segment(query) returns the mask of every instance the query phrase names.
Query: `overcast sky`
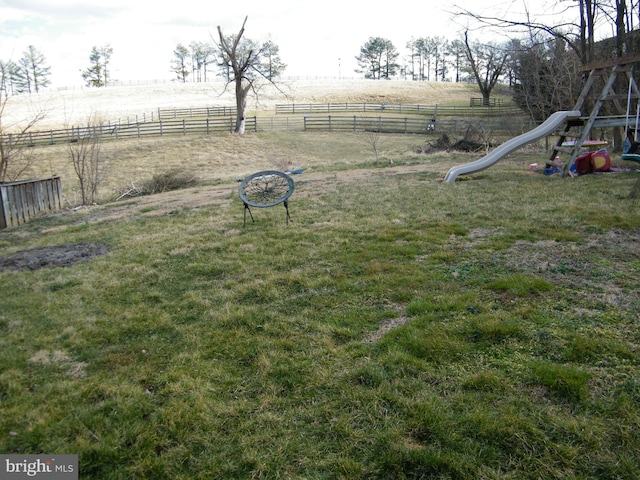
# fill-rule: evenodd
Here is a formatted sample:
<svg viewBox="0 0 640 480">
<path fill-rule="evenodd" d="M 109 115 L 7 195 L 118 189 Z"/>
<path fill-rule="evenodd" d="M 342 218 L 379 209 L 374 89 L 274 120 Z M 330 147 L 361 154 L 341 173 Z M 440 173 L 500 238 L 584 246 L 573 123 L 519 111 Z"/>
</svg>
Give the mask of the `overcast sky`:
<svg viewBox="0 0 640 480">
<path fill-rule="evenodd" d="M 165 2 L 161 0 L 109 0 L 102 2 L 91 0 L 0 0 L 0 60 L 18 60 L 30 44 L 44 54 L 51 69 L 52 87 L 83 85 L 80 71 L 90 67 L 89 56 L 92 47 L 110 44 L 113 49 L 111 64 L 111 79 L 123 81 L 171 79 L 175 76 L 169 69 L 177 43 L 188 44 L 193 41 L 208 41 L 217 34 L 217 25 L 221 26 L 225 34 L 237 33 L 247 15 L 245 36 L 254 40 L 264 40 L 270 37 L 279 47 L 282 60 L 288 65 L 284 76 L 357 77 L 355 56 L 369 37 L 382 37 L 391 40 L 402 55 L 406 54 L 405 45 L 411 38 L 441 36 L 451 40 L 459 37 L 468 20 L 451 14 L 458 6 L 479 13 L 494 15 L 513 15 L 523 10 L 523 0 L 459 0 L 454 2 L 433 0 L 392 0 L 376 6 L 369 0 L 321 0 L 311 4 L 298 0 L 248 0 L 231 2 L 192 0 Z M 556 2 L 551 0 L 536 0 L 532 13 L 542 18 Z M 481 40 L 490 33 L 484 31 L 472 31 L 471 36 Z"/>
</svg>

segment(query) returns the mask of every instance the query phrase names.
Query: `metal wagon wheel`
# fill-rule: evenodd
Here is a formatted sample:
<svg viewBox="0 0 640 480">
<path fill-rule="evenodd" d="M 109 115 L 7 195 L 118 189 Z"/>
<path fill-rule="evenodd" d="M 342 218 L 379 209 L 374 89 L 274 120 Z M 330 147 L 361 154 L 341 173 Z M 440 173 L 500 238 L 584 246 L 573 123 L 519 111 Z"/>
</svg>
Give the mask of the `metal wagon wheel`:
<svg viewBox="0 0 640 480">
<path fill-rule="evenodd" d="M 239 195 L 244 205 L 244 224 L 246 227 L 246 213 L 248 209 L 252 222 L 253 218 L 250 207 L 255 207 L 260 208 L 271 207 L 283 203 L 286 211 L 286 221 L 288 225 L 289 219 L 288 199 L 294 191 L 294 181 L 290 176 L 283 172 L 272 170 L 268 170 L 255 173 L 242 180 L 239 189 Z"/>
</svg>

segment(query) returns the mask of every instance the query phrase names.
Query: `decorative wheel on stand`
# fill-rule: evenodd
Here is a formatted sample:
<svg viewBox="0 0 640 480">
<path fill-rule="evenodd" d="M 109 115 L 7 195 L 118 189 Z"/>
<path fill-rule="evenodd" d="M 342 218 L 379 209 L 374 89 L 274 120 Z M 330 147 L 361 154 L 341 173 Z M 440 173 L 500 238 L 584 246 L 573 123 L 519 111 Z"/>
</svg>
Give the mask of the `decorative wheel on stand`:
<svg viewBox="0 0 640 480">
<path fill-rule="evenodd" d="M 271 207 L 283 203 L 286 211 L 286 221 L 288 225 L 289 219 L 288 199 L 294 191 L 294 181 L 290 176 L 283 172 L 272 170 L 268 170 L 255 173 L 242 180 L 239 189 L 239 195 L 244 205 L 244 224 L 246 227 L 246 213 L 249 212 L 252 222 L 254 221 L 250 207 L 262 208 Z"/>
</svg>

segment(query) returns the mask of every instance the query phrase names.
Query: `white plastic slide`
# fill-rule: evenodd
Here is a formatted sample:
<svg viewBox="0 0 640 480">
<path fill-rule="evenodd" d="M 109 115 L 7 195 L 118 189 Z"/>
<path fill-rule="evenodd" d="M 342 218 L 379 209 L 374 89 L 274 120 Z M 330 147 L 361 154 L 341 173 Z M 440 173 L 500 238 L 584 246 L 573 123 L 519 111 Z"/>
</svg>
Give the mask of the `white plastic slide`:
<svg viewBox="0 0 640 480">
<path fill-rule="evenodd" d="M 544 122 L 534 129 L 507 141 L 496 148 L 483 157 L 473 162 L 453 167 L 449 170 L 444 179 L 444 183 L 453 183 L 459 175 L 478 172 L 492 166 L 505 156 L 517 149 L 550 134 L 564 124 L 567 119 L 578 118 L 581 116 L 580 111 L 559 111 L 554 113 Z"/>
</svg>

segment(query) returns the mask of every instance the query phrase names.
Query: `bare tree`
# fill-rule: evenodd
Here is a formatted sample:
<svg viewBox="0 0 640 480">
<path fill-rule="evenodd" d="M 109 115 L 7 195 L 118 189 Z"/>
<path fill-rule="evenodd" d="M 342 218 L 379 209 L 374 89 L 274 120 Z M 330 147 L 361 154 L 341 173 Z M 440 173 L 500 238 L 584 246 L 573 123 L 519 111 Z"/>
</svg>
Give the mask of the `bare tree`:
<svg viewBox="0 0 640 480">
<path fill-rule="evenodd" d="M 109 163 L 101 151 L 102 124 L 99 120 L 97 115 L 94 114 L 89 117 L 86 127 L 75 127 L 74 133 L 71 141 L 68 145 L 68 149 L 70 160 L 79 182 L 80 188 L 82 205 L 89 205 L 97 202 L 98 192 L 98 188 L 107 173 Z"/>
<path fill-rule="evenodd" d="M 33 148 L 28 148 L 33 146 L 30 140 L 30 133 L 34 128 L 45 116 L 44 112 L 40 111 L 36 113 L 22 125 L 6 125 L 2 118 L 7 104 L 7 96 L 0 93 L 0 182 L 13 181 L 17 179 L 27 171 L 34 161 Z"/>
<path fill-rule="evenodd" d="M 499 28 L 506 31 L 542 32 L 566 43 L 578 56 L 581 64 L 585 65 L 594 61 L 597 54 L 594 50 L 596 34 L 598 23 L 604 28 L 613 28 L 616 32 L 618 56 L 627 55 L 632 53 L 626 42 L 625 33 L 632 30 L 640 17 L 640 3 L 628 2 L 632 5 L 628 9 L 626 0 L 574 0 L 564 2 L 558 1 L 558 5 L 567 5 L 565 13 L 577 8 L 575 20 L 571 20 L 570 14 L 564 16 L 570 20 L 550 25 L 531 20 L 528 10 L 528 5 L 524 1 L 524 6 L 527 11 L 524 19 L 507 18 L 502 16 L 481 15 L 465 9 L 459 9 L 456 15 L 465 16 L 473 19 L 481 25 L 494 28 Z"/>
<path fill-rule="evenodd" d="M 238 34 L 227 37 L 223 33 L 221 26 L 217 27 L 219 38 L 218 46 L 222 57 L 221 65 L 223 74 L 227 79 L 227 83 L 235 83 L 235 93 L 237 113 L 235 129 L 235 133 L 243 135 L 245 126 L 245 117 L 248 95 L 252 91 L 257 95 L 261 84 L 260 79 L 277 86 L 272 79 L 279 75 L 284 68 L 284 64 L 273 62 L 264 62 L 265 54 L 275 51 L 273 44 L 268 44 L 269 48 L 247 39 L 243 39 L 245 27 L 248 17 L 246 17 Z"/>
<path fill-rule="evenodd" d="M 371 149 L 374 154 L 376 165 L 378 162 L 383 141 L 382 136 L 381 119 L 378 119 L 373 125 L 368 117 L 363 117 L 361 120 L 363 127 L 362 137 L 364 141 Z M 389 163 L 393 163 L 390 158 Z"/>
<path fill-rule="evenodd" d="M 514 40 L 511 44 L 510 67 L 513 77 L 514 100 L 522 110 L 528 112 L 533 119 L 541 121 L 549 117 L 553 113 L 560 110 L 571 110 L 582 87 L 582 73 L 579 69 L 579 59 L 573 50 L 568 49 L 566 43 L 548 36 L 546 42 L 541 38 L 542 34 L 535 32 L 528 42 Z"/>
<path fill-rule="evenodd" d="M 468 38 L 468 32 L 465 32 L 464 39 L 467 59 L 472 73 L 482 95 L 484 105 L 488 105 L 491 93 L 503 73 L 508 57 L 506 49 L 494 45 L 477 43 L 470 45 Z"/>
</svg>

